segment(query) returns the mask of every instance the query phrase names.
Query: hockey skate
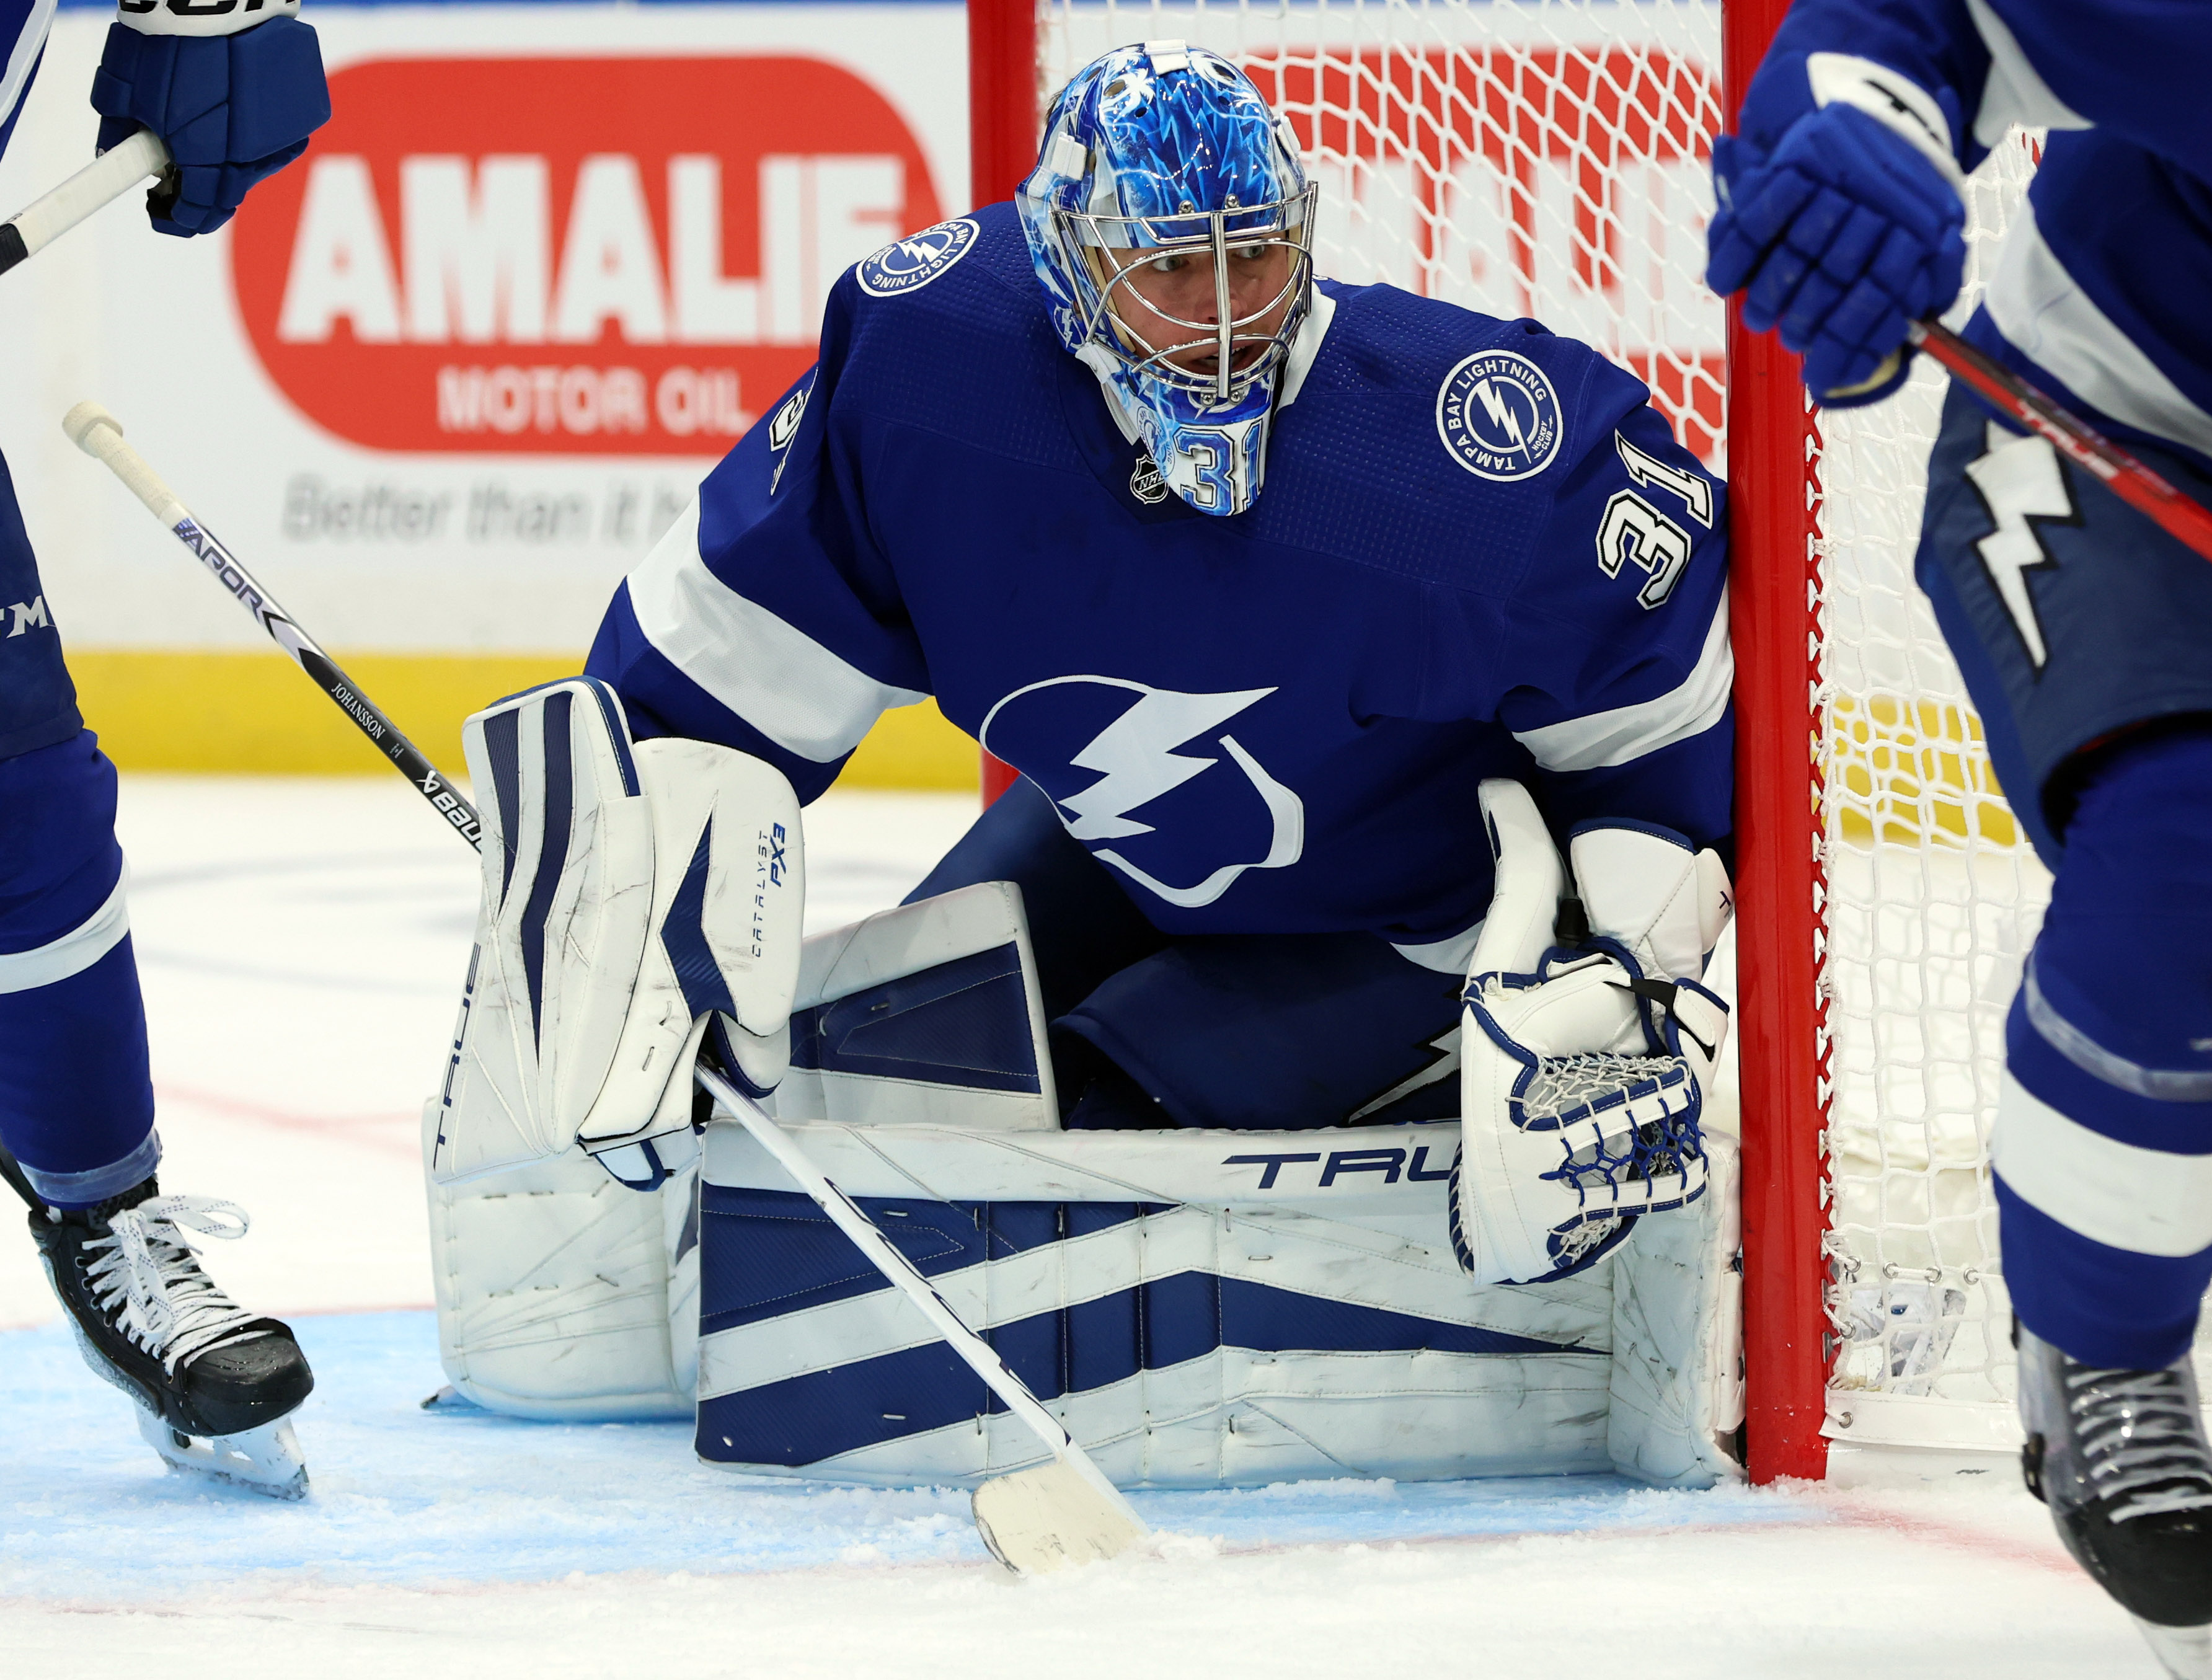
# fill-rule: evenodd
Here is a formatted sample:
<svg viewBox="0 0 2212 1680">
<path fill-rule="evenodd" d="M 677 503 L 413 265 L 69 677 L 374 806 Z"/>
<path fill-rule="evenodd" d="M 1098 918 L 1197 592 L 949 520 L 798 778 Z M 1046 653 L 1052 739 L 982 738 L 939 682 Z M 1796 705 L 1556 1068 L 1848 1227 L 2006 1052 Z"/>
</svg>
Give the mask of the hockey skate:
<svg viewBox="0 0 2212 1680">
<path fill-rule="evenodd" d="M 313 1375 L 288 1326 L 239 1307 L 203 1271 L 186 1230 L 228 1239 L 245 1234 L 246 1216 L 235 1204 L 205 1197 L 161 1196 L 152 1179 L 91 1210 L 32 1211 L 30 1227 L 85 1358 L 95 1374 L 125 1391 L 138 1405 L 141 1434 L 173 1471 L 198 1473 L 278 1498 L 304 1498 L 308 1479 L 289 1418 L 313 1389 Z"/>
<path fill-rule="evenodd" d="M 2016 1325 L 2021 1405 L 2027 1436 L 2022 1463 L 2029 1490 L 2050 1507 L 2062 1541 L 2074 1557 L 2132 1616 L 2156 1654 L 2178 1680 L 2212 1680 L 2212 1446 L 2208 1446 L 2196 1384 L 2188 1359 L 2160 1371 L 2102 1369 L 2081 1365 Z"/>
</svg>

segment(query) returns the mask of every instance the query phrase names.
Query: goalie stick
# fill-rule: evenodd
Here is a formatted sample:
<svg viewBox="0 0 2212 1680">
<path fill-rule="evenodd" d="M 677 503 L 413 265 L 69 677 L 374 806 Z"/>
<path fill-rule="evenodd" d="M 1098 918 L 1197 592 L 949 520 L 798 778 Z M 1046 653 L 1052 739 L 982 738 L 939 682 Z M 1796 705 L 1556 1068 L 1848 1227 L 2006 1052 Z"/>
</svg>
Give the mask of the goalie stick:
<svg viewBox="0 0 2212 1680">
<path fill-rule="evenodd" d="M 1034 1573 L 1115 1555 L 1147 1533 L 1145 1525 L 1124 1497 L 987 1342 L 965 1325 L 901 1251 L 752 1100 L 720 1075 L 702 1065 L 696 1070 L 697 1083 L 735 1116 L 872 1263 L 920 1309 L 954 1351 L 1055 1455 L 1052 1463 L 984 1483 L 975 1492 L 972 1503 L 978 1527 L 994 1555 L 1018 1573 Z"/>
<path fill-rule="evenodd" d="M 1031 1574 L 1117 1556 L 1149 1533 L 1142 1519 L 1081 1447 L 983 1338 L 964 1323 L 912 1264 L 764 1111 L 712 1069 L 702 1064 L 695 1069 L 698 1084 L 739 1121 L 884 1277 L 915 1305 L 944 1340 L 1053 1455 L 1046 1464 L 986 1480 L 971 1501 L 978 1530 L 994 1556 L 1018 1574 Z M 88 454 L 103 462 L 204 565 L 474 848 L 482 848 L 481 822 L 476 811 L 206 528 L 198 522 L 123 436 L 121 426 L 102 406 L 88 401 L 72 407 L 62 423 L 66 434 Z"/>
<path fill-rule="evenodd" d="M 194 519 L 164 482 L 124 439 L 120 423 L 99 403 L 86 400 L 70 409 L 61 423 L 66 434 L 84 452 L 104 463 L 208 569 L 269 634 L 410 780 L 435 810 L 473 845 L 481 846 L 481 820 L 472 805 L 448 784 L 422 753 L 368 700 L 332 658 L 301 628 L 216 537 Z"/>
<path fill-rule="evenodd" d="M 2045 438 L 2069 459 L 2096 476 L 2112 492 L 2206 559 L 2212 560 L 2212 512 L 2121 447 L 2112 443 L 2032 384 L 2010 372 L 1935 319 L 1910 324 L 1911 339 L 2000 412 Z"/>
<path fill-rule="evenodd" d="M 158 135 L 143 128 L 108 150 L 0 226 L 0 274 L 13 268 L 100 209 L 149 177 L 163 175 L 171 167 L 170 156 Z"/>
</svg>

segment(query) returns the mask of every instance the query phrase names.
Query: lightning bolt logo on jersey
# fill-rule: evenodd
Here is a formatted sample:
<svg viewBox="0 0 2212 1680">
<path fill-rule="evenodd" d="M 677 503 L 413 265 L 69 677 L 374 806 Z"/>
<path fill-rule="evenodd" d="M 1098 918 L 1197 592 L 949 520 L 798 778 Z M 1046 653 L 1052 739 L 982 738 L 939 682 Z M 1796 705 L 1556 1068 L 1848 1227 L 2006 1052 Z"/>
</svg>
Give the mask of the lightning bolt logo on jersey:
<svg viewBox="0 0 2212 1680">
<path fill-rule="evenodd" d="M 1505 483 L 1530 477 L 1544 470 L 1558 454 L 1564 434 L 1559 399 L 1548 375 L 1534 362 L 1513 352 L 1492 350 L 1466 358 L 1452 369 L 1437 393 L 1437 427 L 1443 443 L 1459 464 L 1478 476 Z"/>
<path fill-rule="evenodd" d="M 901 240 L 873 253 L 855 267 L 855 278 L 864 290 L 875 296 L 890 297 L 916 290 L 931 283 L 956 264 L 973 246 L 978 234 L 977 224 L 969 218 L 956 218 Z"/>
<path fill-rule="evenodd" d="M 1965 473 L 1985 501 L 1996 529 L 1975 545 L 1990 580 L 2012 619 L 2031 668 L 2039 674 L 2048 661 L 2047 645 L 2027 574 L 2057 566 L 2030 520 L 2042 519 L 2075 521 L 2078 518 L 2051 444 L 2041 437 L 2019 437 L 1990 422 L 1985 426 L 1986 453 L 1966 465 Z"/>
<path fill-rule="evenodd" d="M 1071 834 L 1102 860 L 1171 905 L 1188 909 L 1212 904 L 1248 870 L 1283 868 L 1296 863 L 1304 852 L 1304 803 L 1221 725 L 1278 692 L 1273 687 L 1225 693 L 1182 693 L 1114 676 L 1071 676 L 1027 685 L 1000 700 L 986 717 L 981 733 L 986 748 L 1020 768 L 1054 799 Z M 1182 884 L 1159 879 L 1123 848 L 1099 846 L 1152 834 L 1172 825 L 1186 856 L 1193 836 L 1201 834 L 1224 856 L 1201 879 Z M 1225 761 L 1234 768 L 1178 799 L 1170 799 Z M 1193 745 L 1218 747 L 1221 756 L 1176 749 Z"/>
</svg>

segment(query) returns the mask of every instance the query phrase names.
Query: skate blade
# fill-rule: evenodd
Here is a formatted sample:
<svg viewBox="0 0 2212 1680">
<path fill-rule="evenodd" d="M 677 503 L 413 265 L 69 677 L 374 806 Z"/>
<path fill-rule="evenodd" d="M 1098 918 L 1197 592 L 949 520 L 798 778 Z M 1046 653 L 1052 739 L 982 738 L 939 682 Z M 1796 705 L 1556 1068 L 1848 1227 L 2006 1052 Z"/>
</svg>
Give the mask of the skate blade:
<svg viewBox="0 0 2212 1680">
<path fill-rule="evenodd" d="M 163 1420 L 142 1408 L 138 1412 L 139 1431 L 173 1471 L 202 1476 L 267 1496 L 289 1501 L 303 1500 L 308 1490 L 307 1471 L 289 1416 L 258 1428 L 228 1436 L 191 1436 L 174 1429 Z"/>
<path fill-rule="evenodd" d="M 975 1490 L 971 1503 L 978 1531 L 993 1556 L 1017 1574 L 1041 1574 L 1118 1556 L 1144 1537 L 1147 1531 L 1125 1507 L 1116 1507 L 1062 1459 L 1046 1465 L 987 1481 Z"/>
<path fill-rule="evenodd" d="M 2171 1627 L 2151 1623 L 2138 1617 L 2132 1619 L 2155 1655 L 2175 1680 L 2212 1680 L 2212 1627 Z"/>
</svg>

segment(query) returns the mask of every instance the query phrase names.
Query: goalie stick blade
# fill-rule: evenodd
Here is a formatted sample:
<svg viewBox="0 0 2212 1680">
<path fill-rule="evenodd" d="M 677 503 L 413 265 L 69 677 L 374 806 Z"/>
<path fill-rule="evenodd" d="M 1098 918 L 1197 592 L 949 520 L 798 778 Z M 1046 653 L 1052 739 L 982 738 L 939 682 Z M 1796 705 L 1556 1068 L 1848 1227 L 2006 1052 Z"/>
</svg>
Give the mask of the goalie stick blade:
<svg viewBox="0 0 2212 1680">
<path fill-rule="evenodd" d="M 2155 1655 L 2174 1680 L 2212 1680 L 2212 1627 L 2164 1627 L 2134 1616 L 2135 1623 Z"/>
<path fill-rule="evenodd" d="M 1147 1531 L 1122 1505 L 1109 1501 L 1065 1459 L 1056 1459 L 1044 1465 L 987 1481 L 975 1489 L 972 1500 L 973 1516 L 986 1545 L 1000 1562 L 1018 1574 L 1042 1574 L 1118 1556 L 1144 1537 Z"/>
<path fill-rule="evenodd" d="M 187 1435 L 170 1427 L 165 1421 L 142 1407 L 137 1409 L 141 1434 L 174 1472 L 200 1475 L 267 1496 L 289 1501 L 304 1500 L 308 1489 L 307 1471 L 289 1417 L 235 1435 L 209 1437 Z"/>
</svg>

